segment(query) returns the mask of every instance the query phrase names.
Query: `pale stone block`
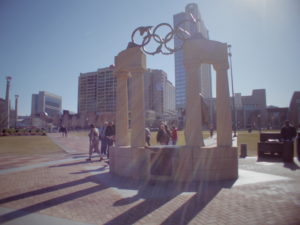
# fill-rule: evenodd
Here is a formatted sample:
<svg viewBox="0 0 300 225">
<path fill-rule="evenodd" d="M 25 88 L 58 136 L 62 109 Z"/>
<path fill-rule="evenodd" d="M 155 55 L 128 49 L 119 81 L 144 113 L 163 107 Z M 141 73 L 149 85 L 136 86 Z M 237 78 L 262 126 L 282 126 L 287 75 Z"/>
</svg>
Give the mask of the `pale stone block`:
<svg viewBox="0 0 300 225">
<path fill-rule="evenodd" d="M 128 48 L 119 53 L 118 56 L 115 57 L 115 62 L 116 70 L 119 71 L 129 71 L 129 72 L 142 69 L 145 70 L 147 69 L 146 62 L 146 56 L 139 47 L 136 47 L 132 48 Z"/>
<path fill-rule="evenodd" d="M 196 64 L 200 62 L 201 63 L 212 64 L 221 64 L 226 63 L 229 68 L 228 57 L 227 48 L 227 44 L 216 41 L 198 38 L 194 38 L 196 39 L 192 39 L 185 41 L 184 46 L 184 58 L 185 62 L 195 63 Z"/>
<path fill-rule="evenodd" d="M 116 145 L 119 146 L 128 146 L 130 141 L 129 142 L 129 138 L 128 127 L 129 129 L 128 122 L 129 118 L 128 117 L 128 89 L 127 85 L 128 79 L 130 75 L 129 72 L 117 71 L 116 70 L 115 75 L 117 79 L 116 98 L 116 125 L 117 123 L 116 130 Z"/>
</svg>

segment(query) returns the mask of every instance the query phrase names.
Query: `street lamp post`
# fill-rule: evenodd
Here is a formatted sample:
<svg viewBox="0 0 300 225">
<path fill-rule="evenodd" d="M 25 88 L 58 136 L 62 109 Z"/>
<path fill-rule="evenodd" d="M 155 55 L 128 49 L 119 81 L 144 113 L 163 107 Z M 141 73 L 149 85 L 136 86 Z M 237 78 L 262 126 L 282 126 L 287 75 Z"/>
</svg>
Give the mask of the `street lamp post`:
<svg viewBox="0 0 300 225">
<path fill-rule="evenodd" d="M 232 58 L 231 49 L 231 45 L 228 45 L 228 51 L 230 52 L 228 52 L 230 64 L 231 78 L 232 93 L 232 97 L 233 113 L 233 125 L 234 137 L 236 137 L 237 125 L 236 121 L 237 121 L 235 105 L 235 98 L 234 93 L 233 76 L 232 61 L 231 56 Z"/>
</svg>

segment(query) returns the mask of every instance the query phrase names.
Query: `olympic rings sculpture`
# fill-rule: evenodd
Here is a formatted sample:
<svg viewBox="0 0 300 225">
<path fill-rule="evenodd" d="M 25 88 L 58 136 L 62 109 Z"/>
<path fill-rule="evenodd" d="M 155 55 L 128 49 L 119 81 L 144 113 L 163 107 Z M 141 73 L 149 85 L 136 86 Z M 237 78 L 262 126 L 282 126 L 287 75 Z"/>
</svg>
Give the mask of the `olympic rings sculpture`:
<svg viewBox="0 0 300 225">
<path fill-rule="evenodd" d="M 197 23 L 200 19 L 195 19 L 193 15 L 190 13 L 191 19 L 187 19 L 180 22 L 174 29 L 170 24 L 166 23 L 160 23 L 152 30 L 153 26 L 140 26 L 134 30 L 131 36 L 131 46 L 136 46 L 141 47 L 144 52 L 150 55 L 153 55 L 161 53 L 164 55 L 169 55 L 174 53 L 182 48 L 184 43 L 188 39 L 190 39 L 192 35 L 188 31 L 182 28 L 189 24 L 193 24 Z M 180 46 L 176 48 L 172 48 L 167 45 L 175 37 L 182 41 Z M 152 51 L 150 51 L 145 48 L 152 40 L 158 45 L 156 49 Z M 162 28 L 171 30 L 163 37 L 160 36 L 156 33 Z M 143 41 L 137 42 L 136 38 L 138 32 Z"/>
</svg>

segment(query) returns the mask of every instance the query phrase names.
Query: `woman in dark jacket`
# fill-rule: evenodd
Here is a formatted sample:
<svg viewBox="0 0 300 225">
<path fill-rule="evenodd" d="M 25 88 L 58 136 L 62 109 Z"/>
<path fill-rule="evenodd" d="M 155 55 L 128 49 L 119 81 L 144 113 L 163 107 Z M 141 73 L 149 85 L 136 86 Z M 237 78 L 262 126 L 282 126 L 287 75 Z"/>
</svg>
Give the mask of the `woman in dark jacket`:
<svg viewBox="0 0 300 225">
<path fill-rule="evenodd" d="M 108 124 L 108 125 L 105 131 L 105 137 L 108 145 L 107 152 L 107 158 L 109 158 L 109 147 L 112 146 L 115 139 L 115 125 L 113 124 L 114 123 L 110 121 Z"/>
<path fill-rule="evenodd" d="M 163 124 L 161 124 L 158 132 L 157 135 L 156 139 L 159 144 L 164 145 L 168 145 L 170 137 L 170 133 L 167 126 Z"/>
</svg>

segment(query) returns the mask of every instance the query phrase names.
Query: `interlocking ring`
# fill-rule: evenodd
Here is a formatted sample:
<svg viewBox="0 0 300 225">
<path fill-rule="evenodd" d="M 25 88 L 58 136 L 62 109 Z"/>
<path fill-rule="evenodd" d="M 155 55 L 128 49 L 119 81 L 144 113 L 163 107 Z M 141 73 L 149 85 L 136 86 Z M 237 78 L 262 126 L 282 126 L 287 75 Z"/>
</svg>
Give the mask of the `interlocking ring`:
<svg viewBox="0 0 300 225">
<path fill-rule="evenodd" d="M 199 19 L 195 19 L 191 13 L 191 19 L 187 19 L 180 22 L 174 29 L 170 24 L 166 23 L 161 23 L 154 27 L 152 31 L 153 26 L 143 26 L 136 28 L 133 32 L 131 36 L 131 42 L 135 46 L 141 47 L 143 51 L 147 54 L 153 55 L 161 53 L 165 55 L 173 54 L 174 53 L 182 48 L 185 41 L 191 38 L 192 34 L 185 29 L 189 24 L 193 24 L 198 23 Z M 172 48 L 168 46 L 168 43 L 174 38 L 180 39 L 181 43 L 178 48 Z M 146 46 L 153 40 L 157 45 L 156 49 L 152 51 L 146 49 Z M 163 37 L 157 34 L 160 28 L 166 28 L 170 30 L 167 34 Z M 136 41 L 137 32 L 139 32 L 139 38 L 142 38 L 142 41 Z"/>
</svg>

